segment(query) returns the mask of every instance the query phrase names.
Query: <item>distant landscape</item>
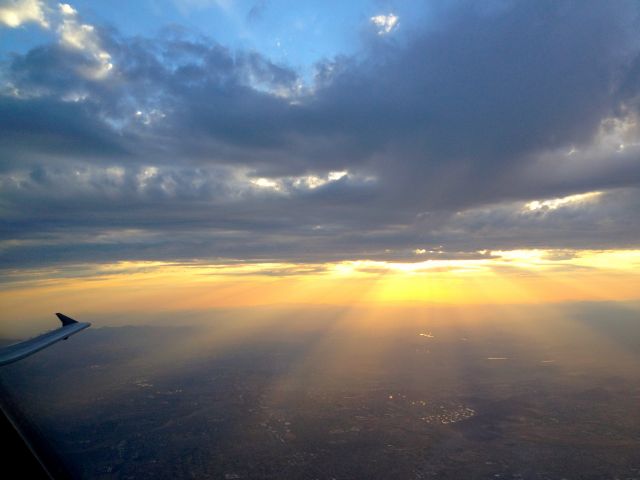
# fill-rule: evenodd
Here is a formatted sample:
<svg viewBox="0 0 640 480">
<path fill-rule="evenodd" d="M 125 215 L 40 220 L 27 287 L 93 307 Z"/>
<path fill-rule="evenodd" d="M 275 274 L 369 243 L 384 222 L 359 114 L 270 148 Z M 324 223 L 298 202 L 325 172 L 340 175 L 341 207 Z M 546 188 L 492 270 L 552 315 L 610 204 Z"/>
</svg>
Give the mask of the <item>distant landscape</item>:
<svg viewBox="0 0 640 480">
<path fill-rule="evenodd" d="M 599 306 L 600 313 L 609 317 L 595 320 L 573 308 L 573 319 L 540 318 L 452 321 L 445 318 L 404 318 L 401 312 L 388 311 L 388 323 L 356 330 L 341 322 L 333 310 L 320 311 L 308 320 L 282 314 L 276 331 L 254 311 L 252 320 L 244 319 L 247 334 L 243 341 L 219 342 L 232 321 L 211 311 L 204 324 L 189 327 L 147 326 L 92 328 L 67 342 L 2 371 L 0 379 L 22 411 L 40 429 L 80 478 L 143 478 L 459 478 L 551 479 L 560 478 L 640 478 L 640 369 L 640 328 L 632 311 L 625 314 L 614 307 Z M 616 334 L 615 342 L 593 342 L 600 327 Z M 543 338 L 525 331 L 551 331 Z"/>
</svg>

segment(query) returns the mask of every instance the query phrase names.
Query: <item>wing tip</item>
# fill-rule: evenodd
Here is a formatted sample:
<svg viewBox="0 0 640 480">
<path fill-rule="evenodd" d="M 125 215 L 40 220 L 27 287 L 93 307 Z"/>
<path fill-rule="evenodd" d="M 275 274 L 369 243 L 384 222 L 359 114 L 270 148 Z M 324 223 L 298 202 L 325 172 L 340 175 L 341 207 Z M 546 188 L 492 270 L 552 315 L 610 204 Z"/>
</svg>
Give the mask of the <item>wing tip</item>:
<svg viewBox="0 0 640 480">
<path fill-rule="evenodd" d="M 75 323 L 79 323 L 77 321 L 61 313 L 55 313 L 55 314 L 59 319 L 62 323 L 63 326 L 70 325 Z"/>
</svg>

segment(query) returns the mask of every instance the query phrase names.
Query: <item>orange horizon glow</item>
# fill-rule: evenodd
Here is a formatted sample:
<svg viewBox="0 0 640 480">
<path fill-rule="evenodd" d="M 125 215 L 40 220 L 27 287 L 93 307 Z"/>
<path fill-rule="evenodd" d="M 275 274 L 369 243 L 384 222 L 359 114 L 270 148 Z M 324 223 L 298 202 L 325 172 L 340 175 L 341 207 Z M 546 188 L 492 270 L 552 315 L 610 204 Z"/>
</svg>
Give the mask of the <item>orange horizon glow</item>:
<svg viewBox="0 0 640 480">
<path fill-rule="evenodd" d="M 413 263 L 405 263 L 364 260 L 317 264 L 257 263 L 208 265 L 198 263 L 122 262 L 114 264 L 76 267 L 79 271 L 69 270 L 19 271 L 9 275 L 0 293 L 5 323 L 19 319 L 30 319 L 64 309 L 80 313 L 120 311 L 133 312 L 175 311 L 289 305 L 344 306 L 389 305 L 411 306 L 434 304 L 465 306 L 484 304 L 539 304 L 586 301 L 632 301 L 640 298 L 640 250 L 630 250 L 565 252 L 549 250 L 492 251 L 489 257 L 467 260 L 429 260 Z"/>
</svg>

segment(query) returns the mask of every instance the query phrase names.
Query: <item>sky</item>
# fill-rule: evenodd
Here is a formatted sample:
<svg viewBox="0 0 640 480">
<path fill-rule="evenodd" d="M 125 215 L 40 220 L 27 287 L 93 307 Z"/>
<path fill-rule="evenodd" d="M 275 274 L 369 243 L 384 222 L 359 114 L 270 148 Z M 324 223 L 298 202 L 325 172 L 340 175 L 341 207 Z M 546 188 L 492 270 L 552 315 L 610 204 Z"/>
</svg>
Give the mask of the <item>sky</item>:
<svg viewBox="0 0 640 480">
<path fill-rule="evenodd" d="M 638 300 L 640 257 L 640 127 L 640 4 L 634 1 L 580 1 L 398 2 L 394 1 L 312 2 L 205 0 L 82 1 L 2 0 L 0 4 L 0 268 L 3 273 L 0 301 L 16 316 L 27 304 L 34 317 L 51 308 L 50 290 L 71 292 L 64 302 L 76 301 L 92 280 L 109 291 L 140 285 L 183 285 L 208 307 L 230 304 L 211 290 L 230 289 L 241 304 L 292 302 L 350 303 L 363 298 L 373 301 L 496 302 Z M 167 297 L 161 287 L 157 297 L 135 300 L 142 305 Z"/>
</svg>

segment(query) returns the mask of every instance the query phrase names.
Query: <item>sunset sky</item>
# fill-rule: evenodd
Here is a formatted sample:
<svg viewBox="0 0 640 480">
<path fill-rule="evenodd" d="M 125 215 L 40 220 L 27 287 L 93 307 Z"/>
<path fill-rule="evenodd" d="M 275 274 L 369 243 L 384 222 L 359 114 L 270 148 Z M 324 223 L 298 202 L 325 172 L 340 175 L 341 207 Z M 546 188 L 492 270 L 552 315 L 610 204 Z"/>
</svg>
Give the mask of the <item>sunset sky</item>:
<svg viewBox="0 0 640 480">
<path fill-rule="evenodd" d="M 567 302 L 639 302 L 640 293 L 640 2 L 573 1 L 405 2 L 385 0 L 290 2 L 270 0 L 158 0 L 60 3 L 43 0 L 0 0 L 0 334 L 17 335 L 43 326 L 55 310 L 83 316 L 121 312 L 165 312 L 282 305 L 420 305 L 551 304 Z"/>
</svg>

